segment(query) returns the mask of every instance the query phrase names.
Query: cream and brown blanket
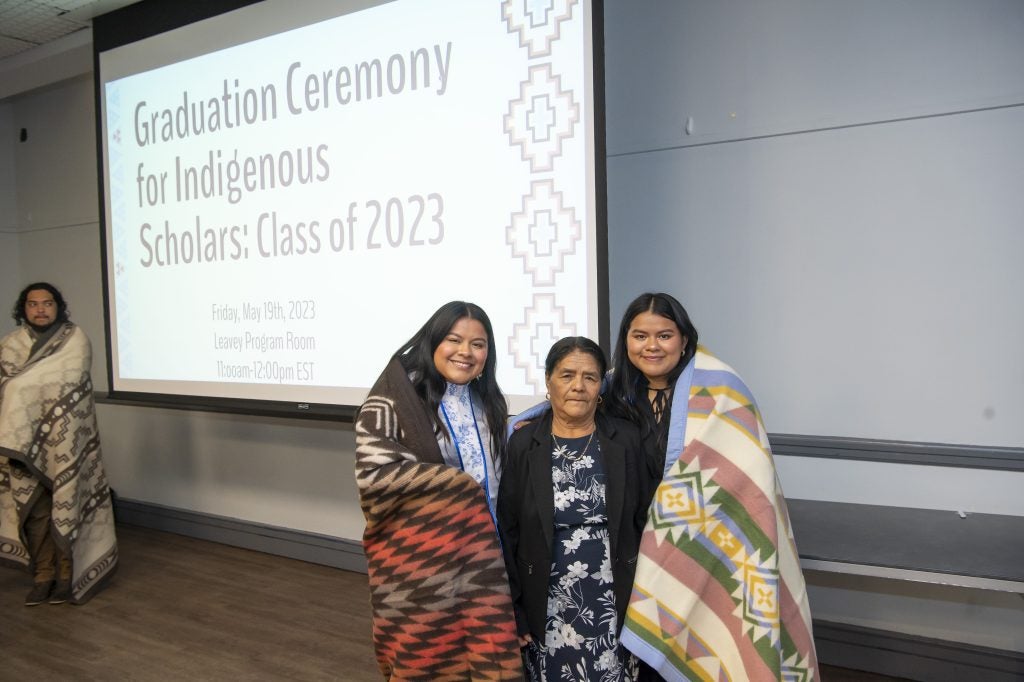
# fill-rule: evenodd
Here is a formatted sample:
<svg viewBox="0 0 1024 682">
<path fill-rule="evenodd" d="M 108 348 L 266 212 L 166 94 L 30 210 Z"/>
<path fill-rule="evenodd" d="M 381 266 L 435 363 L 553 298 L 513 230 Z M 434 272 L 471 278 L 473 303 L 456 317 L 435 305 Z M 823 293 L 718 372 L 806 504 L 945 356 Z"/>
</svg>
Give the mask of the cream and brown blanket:
<svg viewBox="0 0 1024 682">
<path fill-rule="evenodd" d="M 86 334 L 73 323 L 64 323 L 43 346 L 32 353 L 33 337 L 22 327 L 0 340 L 0 561 L 28 568 L 32 563 L 23 539 L 22 526 L 31 507 L 42 492 L 41 486 L 52 491 L 52 520 L 55 543 L 72 561 L 72 603 L 83 603 L 96 593 L 114 573 L 118 557 L 110 492 L 100 459 L 100 447 L 90 375 L 91 347 Z"/>
<path fill-rule="evenodd" d="M 819 679 L 807 596 L 784 500 L 761 417 L 750 392 L 735 371 L 701 348 L 675 385 L 665 474 L 652 503 L 642 539 L 633 592 L 621 637 L 623 643 L 671 682 L 686 680 L 807 681 Z"/>
<path fill-rule="evenodd" d="M 366 522 L 363 543 L 367 559 L 373 617 L 373 636 L 379 667 L 386 680 L 521 680 L 522 672 L 514 616 L 502 555 L 484 491 L 471 476 L 458 469 L 445 465 L 428 417 L 400 363 L 393 359 L 360 409 L 355 424 L 357 444 L 356 478 Z"/>
</svg>

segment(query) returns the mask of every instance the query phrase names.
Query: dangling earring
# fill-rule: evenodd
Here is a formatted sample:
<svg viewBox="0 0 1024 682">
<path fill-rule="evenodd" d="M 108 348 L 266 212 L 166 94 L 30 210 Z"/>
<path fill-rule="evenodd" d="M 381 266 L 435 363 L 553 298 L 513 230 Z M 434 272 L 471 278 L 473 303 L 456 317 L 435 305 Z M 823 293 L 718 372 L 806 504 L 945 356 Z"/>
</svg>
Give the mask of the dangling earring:
<svg viewBox="0 0 1024 682">
<path fill-rule="evenodd" d="M 604 401 L 603 400 L 602 396 L 599 395 L 597 399 L 597 403 L 600 404 Z"/>
<path fill-rule="evenodd" d="M 550 394 L 549 392 L 545 394 L 545 400 L 550 401 Z"/>
</svg>

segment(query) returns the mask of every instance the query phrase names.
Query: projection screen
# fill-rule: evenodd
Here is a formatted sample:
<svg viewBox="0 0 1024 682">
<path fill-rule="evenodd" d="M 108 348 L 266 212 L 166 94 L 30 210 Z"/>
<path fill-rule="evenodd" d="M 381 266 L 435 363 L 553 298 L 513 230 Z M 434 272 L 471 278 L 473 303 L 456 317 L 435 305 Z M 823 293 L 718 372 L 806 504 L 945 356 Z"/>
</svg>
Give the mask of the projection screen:
<svg viewBox="0 0 1024 682">
<path fill-rule="evenodd" d="M 547 4 L 474 0 L 363 2 L 266 0 L 118 46 L 97 45 L 97 86 L 111 396 L 241 406 L 259 401 L 299 415 L 344 412 L 359 404 L 389 358 L 443 302 L 458 299 L 479 303 L 494 324 L 499 382 L 515 412 L 543 396 L 543 358 L 553 340 L 569 335 L 604 336 L 606 297 L 603 119 L 600 62 L 600 4 L 567 0 Z"/>
</svg>

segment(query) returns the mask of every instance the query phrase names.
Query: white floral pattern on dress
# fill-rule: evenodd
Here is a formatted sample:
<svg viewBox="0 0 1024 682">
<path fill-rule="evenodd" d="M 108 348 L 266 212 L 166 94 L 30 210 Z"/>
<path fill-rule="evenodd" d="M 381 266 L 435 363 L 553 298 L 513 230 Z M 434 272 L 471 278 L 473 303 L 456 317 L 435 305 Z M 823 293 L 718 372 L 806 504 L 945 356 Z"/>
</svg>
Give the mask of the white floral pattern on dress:
<svg viewBox="0 0 1024 682">
<path fill-rule="evenodd" d="M 525 652 L 526 669 L 530 680 L 542 682 L 566 681 L 581 682 L 631 682 L 637 678 L 638 661 L 618 644 L 616 615 L 605 497 L 604 471 L 598 456 L 600 451 L 597 439 L 583 438 L 561 441 L 552 451 L 552 481 L 555 505 L 554 552 L 548 590 L 547 617 L 544 643 L 532 642 Z"/>
</svg>

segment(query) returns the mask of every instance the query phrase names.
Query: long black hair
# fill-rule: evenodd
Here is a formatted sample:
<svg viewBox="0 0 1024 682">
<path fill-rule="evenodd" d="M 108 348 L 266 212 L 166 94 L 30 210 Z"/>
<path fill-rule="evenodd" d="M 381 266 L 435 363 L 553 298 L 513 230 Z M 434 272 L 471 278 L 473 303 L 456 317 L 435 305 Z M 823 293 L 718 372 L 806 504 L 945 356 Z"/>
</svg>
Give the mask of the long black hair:
<svg viewBox="0 0 1024 682">
<path fill-rule="evenodd" d="M 496 460 L 504 462 L 505 440 L 505 426 L 508 414 L 507 403 L 496 381 L 496 349 L 491 322 L 483 309 L 478 305 L 463 301 L 451 301 L 441 306 L 414 335 L 394 355 L 412 379 L 416 392 L 424 404 L 437 432 L 447 435 L 447 430 L 438 413 L 440 403 L 445 393 L 447 383 L 434 364 L 434 352 L 458 321 L 465 318 L 477 320 L 482 324 L 487 336 L 487 356 L 482 373 L 470 383 L 470 390 L 479 397 L 484 406 L 485 415 L 491 435 L 491 453 Z"/>
<path fill-rule="evenodd" d="M 667 377 L 669 386 L 673 386 L 676 380 L 696 353 L 698 341 L 698 333 L 684 307 L 671 295 L 663 293 L 644 293 L 630 303 L 623 315 L 613 357 L 613 373 L 605 397 L 606 410 L 613 415 L 628 419 L 639 426 L 642 434 L 647 435 L 656 427 L 650 409 L 641 409 L 642 401 L 648 401 L 647 392 L 648 381 L 641 371 L 636 368 L 629 359 L 627 349 L 628 333 L 633 320 L 645 311 L 668 319 L 676 325 L 681 335 L 686 336 L 686 344 L 679 362 Z"/>
<path fill-rule="evenodd" d="M 39 290 L 44 290 L 48 292 L 52 295 L 57 307 L 57 311 L 55 319 L 55 323 L 66 322 L 69 318 L 69 312 L 65 299 L 57 288 L 48 282 L 37 282 L 28 285 L 22 290 L 12 311 L 12 317 L 19 326 L 27 321 L 25 314 L 25 306 L 28 294 L 32 291 Z"/>
</svg>

